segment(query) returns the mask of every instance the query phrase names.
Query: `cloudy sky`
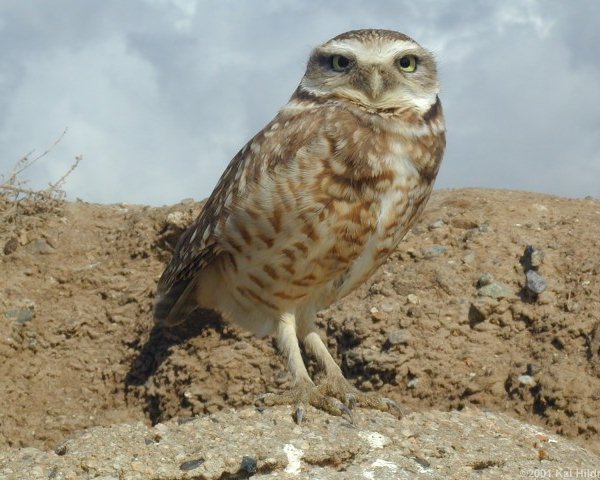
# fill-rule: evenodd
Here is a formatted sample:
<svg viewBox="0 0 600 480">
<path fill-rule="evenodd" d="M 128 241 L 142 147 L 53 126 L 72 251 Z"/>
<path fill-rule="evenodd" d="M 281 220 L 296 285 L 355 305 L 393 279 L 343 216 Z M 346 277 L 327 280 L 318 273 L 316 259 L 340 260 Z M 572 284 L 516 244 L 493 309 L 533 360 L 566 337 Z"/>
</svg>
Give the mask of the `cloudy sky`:
<svg viewBox="0 0 600 480">
<path fill-rule="evenodd" d="M 34 188 L 61 177 L 78 154 L 84 158 L 65 186 L 69 197 L 104 203 L 126 202 L 156 205 L 174 203 L 189 196 L 198 199 L 207 196 L 230 159 L 285 103 L 301 78 L 310 48 L 346 30 L 373 27 L 404 31 L 436 53 L 440 66 L 442 93 L 448 127 L 448 148 L 436 187 L 476 186 L 531 190 L 575 197 L 600 196 L 600 1 L 470 0 L 441 1 L 277 0 L 0 0 L 0 174 L 9 172 L 14 162 L 32 150 L 40 154 L 68 127 L 68 132 L 52 153 L 24 172 Z"/>
</svg>

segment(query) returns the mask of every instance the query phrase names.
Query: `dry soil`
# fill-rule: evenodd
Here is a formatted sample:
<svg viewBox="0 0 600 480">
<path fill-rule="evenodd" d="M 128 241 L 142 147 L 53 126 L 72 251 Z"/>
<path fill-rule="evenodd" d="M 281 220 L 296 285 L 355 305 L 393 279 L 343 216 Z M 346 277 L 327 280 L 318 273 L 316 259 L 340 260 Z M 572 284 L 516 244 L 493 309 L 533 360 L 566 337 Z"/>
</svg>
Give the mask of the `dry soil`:
<svg viewBox="0 0 600 480">
<path fill-rule="evenodd" d="M 568 436 L 595 452 L 600 452 L 600 200 L 568 199 L 532 193 L 494 190 L 436 190 L 422 219 L 387 262 L 367 284 L 318 316 L 332 352 L 356 387 L 388 396 L 415 410 L 460 409 L 468 405 L 500 411 Z M 200 211 L 201 204 L 189 200 L 170 207 L 154 208 L 132 205 L 98 205 L 79 202 L 54 205 L 0 201 L 0 446 L 52 448 L 68 434 L 88 427 L 143 420 L 149 424 L 253 403 L 257 395 L 286 388 L 290 381 L 271 338 L 259 339 L 226 324 L 209 312 L 199 312 L 176 331 L 153 330 L 150 310 L 156 282 L 183 227 Z M 546 281 L 546 289 L 537 296 L 526 288 L 526 270 L 539 290 Z M 533 261 L 524 251 L 533 245 Z M 325 415 L 312 410 L 309 415 Z"/>
</svg>

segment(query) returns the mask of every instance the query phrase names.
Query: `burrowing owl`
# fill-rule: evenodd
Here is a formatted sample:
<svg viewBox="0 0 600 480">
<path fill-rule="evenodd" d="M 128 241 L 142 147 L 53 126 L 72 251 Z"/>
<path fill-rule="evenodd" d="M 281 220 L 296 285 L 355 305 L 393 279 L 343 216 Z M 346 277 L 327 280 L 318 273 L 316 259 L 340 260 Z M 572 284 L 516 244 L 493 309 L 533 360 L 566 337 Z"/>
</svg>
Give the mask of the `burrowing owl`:
<svg viewBox="0 0 600 480">
<path fill-rule="evenodd" d="M 280 350 L 286 358 L 294 383 L 290 391 L 263 396 L 265 404 L 291 404 L 296 407 L 296 418 L 300 422 L 307 404 L 337 415 L 345 414 L 356 404 L 389 412 L 397 407 L 389 400 L 367 396 L 350 385 L 329 353 L 315 326 L 315 313 L 348 294 L 369 278 L 395 248 L 423 209 L 431 192 L 445 148 L 445 128 L 433 55 L 405 34 L 384 30 L 356 30 L 339 35 L 313 50 L 299 87 L 274 119 L 241 149 L 228 166 L 197 219 L 181 236 L 171 261 L 159 281 L 154 316 L 157 326 L 180 324 L 197 306 L 218 311 L 224 318 L 262 336 L 275 333 Z M 315 386 L 302 360 L 299 339 L 325 371 L 324 383 Z"/>
</svg>

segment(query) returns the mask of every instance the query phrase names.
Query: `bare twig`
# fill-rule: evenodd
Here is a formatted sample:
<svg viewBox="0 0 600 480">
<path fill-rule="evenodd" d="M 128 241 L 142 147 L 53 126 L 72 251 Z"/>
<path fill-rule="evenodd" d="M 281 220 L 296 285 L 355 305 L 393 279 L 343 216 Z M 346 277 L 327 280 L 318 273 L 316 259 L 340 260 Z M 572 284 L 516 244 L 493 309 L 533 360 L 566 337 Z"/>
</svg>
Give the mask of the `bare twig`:
<svg viewBox="0 0 600 480">
<path fill-rule="evenodd" d="M 55 211 L 61 204 L 66 194 L 62 189 L 67 178 L 75 169 L 82 159 L 81 155 L 76 156 L 74 162 L 58 180 L 49 183 L 45 189 L 37 190 L 25 187 L 29 181 L 19 178 L 23 172 L 41 159 L 45 157 L 57 146 L 69 130 L 65 128 L 61 135 L 42 153 L 32 158 L 33 151 L 29 153 L 17 161 L 8 177 L 0 174 L 0 199 L 6 202 L 0 215 L 0 220 L 15 219 L 21 213 L 26 211 L 45 212 Z"/>
<path fill-rule="evenodd" d="M 38 194 L 41 192 L 39 191 L 35 191 L 35 190 L 23 188 L 18 186 L 6 183 L 2 184 L 0 184 L 0 190 L 5 190 L 18 194 L 20 193 L 29 195 Z"/>
<path fill-rule="evenodd" d="M 53 183 L 49 183 L 49 188 L 46 190 L 51 190 L 58 191 L 62 187 L 65 182 L 67 177 L 75 170 L 83 158 L 82 154 L 75 157 L 75 161 L 69 168 L 57 181 Z"/>
<path fill-rule="evenodd" d="M 66 134 L 68 130 L 68 127 L 65 127 L 64 131 L 60 135 L 53 143 L 52 145 L 39 155 L 30 160 L 29 161 L 29 157 L 33 154 L 33 150 L 27 154 L 18 161 L 10 175 L 8 183 L 12 183 L 11 180 L 15 181 L 17 176 L 21 173 L 26 169 L 30 167 L 39 160 L 49 154 L 60 142 Z"/>
</svg>

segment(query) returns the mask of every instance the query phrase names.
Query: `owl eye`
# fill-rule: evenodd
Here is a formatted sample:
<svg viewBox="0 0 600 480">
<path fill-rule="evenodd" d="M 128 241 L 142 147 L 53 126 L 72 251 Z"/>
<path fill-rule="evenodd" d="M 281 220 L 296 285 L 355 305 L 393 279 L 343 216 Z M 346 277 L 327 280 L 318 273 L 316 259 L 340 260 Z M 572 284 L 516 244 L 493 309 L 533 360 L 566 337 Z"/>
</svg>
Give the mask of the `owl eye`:
<svg viewBox="0 0 600 480">
<path fill-rule="evenodd" d="M 338 72 L 342 72 L 347 70 L 350 66 L 351 62 L 347 57 L 340 55 L 333 55 L 331 58 L 331 67 L 334 71 Z"/>
<path fill-rule="evenodd" d="M 402 71 L 410 73 L 415 71 L 417 67 L 417 57 L 413 55 L 405 55 L 398 60 L 398 65 Z"/>
</svg>

